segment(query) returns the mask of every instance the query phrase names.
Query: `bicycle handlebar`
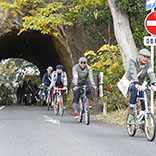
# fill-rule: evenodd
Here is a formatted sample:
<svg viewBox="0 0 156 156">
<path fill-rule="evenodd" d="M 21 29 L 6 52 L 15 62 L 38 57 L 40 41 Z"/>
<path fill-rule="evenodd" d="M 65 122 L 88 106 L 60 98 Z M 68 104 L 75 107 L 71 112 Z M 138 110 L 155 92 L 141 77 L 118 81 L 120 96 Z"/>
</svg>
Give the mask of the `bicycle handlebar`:
<svg viewBox="0 0 156 156">
<path fill-rule="evenodd" d="M 54 88 L 55 91 L 59 91 L 63 90 L 63 91 L 68 89 L 59 88 L 55 87 Z"/>
<path fill-rule="evenodd" d="M 152 90 L 152 86 L 147 86 L 149 85 L 145 86 L 142 86 L 142 90 L 140 91 L 150 90 L 151 91 Z M 140 92 L 139 89 L 138 92 Z"/>
<path fill-rule="evenodd" d="M 93 88 L 93 87 L 88 85 L 84 85 L 82 86 L 78 86 L 76 87 L 82 89 L 87 88 Z"/>
</svg>

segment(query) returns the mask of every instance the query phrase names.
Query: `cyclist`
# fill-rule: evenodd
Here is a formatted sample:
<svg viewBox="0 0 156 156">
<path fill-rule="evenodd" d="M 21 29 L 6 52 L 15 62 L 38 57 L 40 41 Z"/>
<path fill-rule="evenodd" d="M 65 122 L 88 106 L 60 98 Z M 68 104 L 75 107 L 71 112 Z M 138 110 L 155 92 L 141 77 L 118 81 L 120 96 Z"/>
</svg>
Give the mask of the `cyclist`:
<svg viewBox="0 0 156 156">
<path fill-rule="evenodd" d="M 80 118 L 79 117 L 79 112 L 78 114 L 79 107 L 78 102 L 79 104 L 79 100 L 81 93 L 81 89 L 78 89 L 78 86 L 88 85 L 90 83 L 95 90 L 96 88 L 95 83 L 94 83 L 92 71 L 91 67 L 87 64 L 87 59 L 85 57 L 81 57 L 80 59 L 79 57 L 79 63 L 74 66 L 72 70 L 73 77 L 72 84 L 74 95 L 73 103 L 74 113 L 74 119 Z M 87 91 L 87 96 L 91 93 L 90 89 L 88 90 Z"/>
<path fill-rule="evenodd" d="M 129 89 L 130 91 L 129 109 L 128 111 L 129 115 L 131 113 L 132 115 L 133 111 L 134 106 L 135 107 L 137 97 L 137 93 L 139 90 L 139 96 L 140 98 L 144 98 L 144 93 L 142 85 L 145 79 L 147 73 L 151 81 L 152 87 L 152 89 L 155 93 L 156 89 L 156 78 L 151 65 L 151 61 L 149 60 L 150 56 L 150 52 L 146 49 L 143 49 L 139 51 L 139 55 L 134 59 L 131 59 L 129 62 L 129 67 L 127 75 L 127 79 L 129 80 L 133 80 L 132 84 L 131 84 Z M 145 104 L 144 100 L 141 100 L 142 110 L 143 112 L 145 109 Z M 137 75 L 140 71 L 141 73 L 138 77 Z"/>
<path fill-rule="evenodd" d="M 51 82 L 51 76 L 53 69 L 50 65 L 47 69 L 47 71 L 44 75 L 42 79 L 42 83 L 43 91 L 45 96 L 43 97 L 43 101 L 46 101 L 47 94 L 48 92 L 47 93 L 47 88 L 50 86 Z"/>
<path fill-rule="evenodd" d="M 53 88 L 52 91 L 52 100 L 51 107 L 53 107 L 54 103 L 55 94 L 54 91 L 54 87 L 58 88 L 62 88 L 61 93 L 63 100 L 63 104 L 64 102 L 64 94 L 63 89 L 64 90 L 67 90 L 67 75 L 65 71 L 63 71 L 64 67 L 64 66 L 59 64 L 59 65 L 56 66 L 56 71 L 53 71 L 52 74 L 52 81 L 49 88 Z"/>
</svg>

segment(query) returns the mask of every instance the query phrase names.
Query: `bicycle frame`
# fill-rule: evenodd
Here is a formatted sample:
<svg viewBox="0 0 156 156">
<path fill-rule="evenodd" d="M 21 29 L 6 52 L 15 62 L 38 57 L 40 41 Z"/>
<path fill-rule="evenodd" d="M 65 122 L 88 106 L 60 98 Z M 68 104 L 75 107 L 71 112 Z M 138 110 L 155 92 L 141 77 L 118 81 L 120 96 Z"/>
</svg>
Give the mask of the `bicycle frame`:
<svg viewBox="0 0 156 156">
<path fill-rule="evenodd" d="M 55 89 L 54 90 L 54 94 L 56 94 L 55 97 L 57 97 L 57 98 L 63 95 L 60 94 L 62 93 L 60 92 L 65 89 L 60 88 L 57 88 Z"/>
<path fill-rule="evenodd" d="M 87 94 L 86 96 L 88 86 L 86 85 L 85 85 L 81 87 L 77 87 L 83 90 L 83 93 L 81 95 L 79 101 L 80 99 L 80 118 L 79 122 L 82 122 L 83 116 L 85 113 L 85 121 L 88 126 L 90 121 L 89 108 L 88 101 Z"/>
<path fill-rule="evenodd" d="M 56 116 L 58 113 L 58 111 L 60 115 L 63 116 L 64 110 L 63 106 L 64 108 L 63 98 L 61 92 L 61 91 L 65 89 L 59 88 L 54 88 L 54 93 L 52 94 L 55 94 L 54 103 L 54 111 Z"/>
<path fill-rule="evenodd" d="M 148 112 L 149 114 L 149 106 L 147 94 L 147 90 L 151 90 L 151 88 L 149 87 L 145 87 L 143 91 L 144 91 L 144 98 L 139 98 L 139 90 L 137 93 L 137 101 L 135 109 L 135 113 L 137 121 L 137 125 L 138 123 L 139 125 L 144 117 L 146 118 Z M 144 100 L 145 104 L 145 111 L 141 111 L 139 115 L 138 101 L 139 100 Z"/>
<path fill-rule="evenodd" d="M 137 101 L 140 100 L 144 100 L 145 106 L 145 110 L 139 112 L 138 103 L 138 101 L 136 104 L 134 114 L 128 114 L 127 119 L 127 129 L 129 136 L 133 137 L 135 135 L 137 128 L 138 130 L 138 125 L 140 125 L 140 129 L 145 132 L 147 140 L 149 141 L 153 141 L 155 139 L 156 127 L 155 117 L 153 115 L 149 110 L 149 107 L 147 95 L 147 91 L 148 89 L 151 90 L 151 88 L 147 87 L 143 89 L 144 93 L 144 98 L 139 98 L 138 94 L 139 92 L 138 90 L 137 97 Z"/>
<path fill-rule="evenodd" d="M 87 86 L 85 86 L 87 85 L 83 86 L 82 91 L 83 89 L 84 93 L 82 93 L 80 97 L 83 103 L 86 102 L 87 98 L 88 99 L 86 95 L 87 90 Z"/>
</svg>

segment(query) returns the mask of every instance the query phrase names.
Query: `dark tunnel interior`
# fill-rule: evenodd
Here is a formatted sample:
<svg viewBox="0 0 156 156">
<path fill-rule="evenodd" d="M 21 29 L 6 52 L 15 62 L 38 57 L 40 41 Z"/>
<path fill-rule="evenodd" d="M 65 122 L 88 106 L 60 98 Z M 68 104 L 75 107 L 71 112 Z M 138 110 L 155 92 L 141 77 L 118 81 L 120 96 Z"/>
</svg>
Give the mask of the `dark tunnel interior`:
<svg viewBox="0 0 156 156">
<path fill-rule="evenodd" d="M 57 64 L 61 64 L 59 56 L 54 46 L 53 47 L 53 42 L 52 37 L 51 37 L 47 35 L 43 35 L 39 32 L 34 31 L 30 32 L 25 32 L 18 36 L 17 37 L 17 32 L 12 33 L 7 35 L 1 39 L 0 40 L 0 60 L 10 58 L 22 58 L 27 60 L 35 64 L 39 69 L 41 73 L 41 76 L 45 73 L 48 66 L 52 66 L 54 68 Z"/>
</svg>

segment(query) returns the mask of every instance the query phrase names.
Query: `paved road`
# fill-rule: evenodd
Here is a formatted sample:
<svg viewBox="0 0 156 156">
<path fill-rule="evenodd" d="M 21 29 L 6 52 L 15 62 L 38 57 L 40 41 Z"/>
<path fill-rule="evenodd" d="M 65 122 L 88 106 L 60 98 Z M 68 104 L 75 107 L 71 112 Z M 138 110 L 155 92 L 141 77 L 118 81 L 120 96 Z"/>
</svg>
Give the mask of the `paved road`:
<svg viewBox="0 0 156 156">
<path fill-rule="evenodd" d="M 55 116 L 53 111 L 47 111 L 46 107 L 17 107 L 14 106 L 10 107 L 0 108 L 0 156 L 140 156 L 152 156 L 156 155 L 156 141 L 152 142 L 148 142 L 143 134 L 138 134 L 134 137 L 128 137 L 126 130 L 124 127 L 117 126 L 105 123 L 101 121 L 94 121 L 92 120 L 90 125 L 88 126 L 83 123 L 81 124 L 77 122 L 73 121 L 73 116 L 65 111 L 64 117 Z"/>
</svg>

